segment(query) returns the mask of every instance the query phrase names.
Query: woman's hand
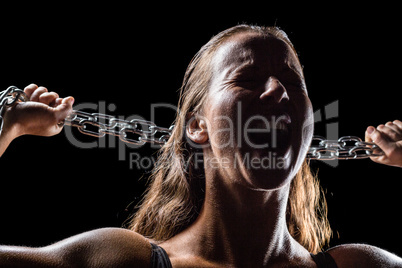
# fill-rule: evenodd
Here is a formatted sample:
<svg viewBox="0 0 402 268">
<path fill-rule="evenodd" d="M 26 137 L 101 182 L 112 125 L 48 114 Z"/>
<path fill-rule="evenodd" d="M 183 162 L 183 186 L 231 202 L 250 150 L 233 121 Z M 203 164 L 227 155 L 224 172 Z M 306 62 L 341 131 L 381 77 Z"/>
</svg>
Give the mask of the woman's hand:
<svg viewBox="0 0 402 268">
<path fill-rule="evenodd" d="M 7 108 L 4 117 L 3 131 L 0 137 L 0 156 L 12 140 L 22 135 L 28 135 L 51 136 L 60 133 L 63 127 L 63 121 L 72 112 L 72 106 L 74 102 L 74 97 L 60 98 L 58 94 L 54 92 L 50 92 L 44 87 L 39 87 L 35 84 L 31 84 L 24 89 L 29 101 L 25 102 L 20 102 L 13 106 Z"/>
<path fill-rule="evenodd" d="M 377 144 L 384 152 L 384 156 L 374 157 L 370 157 L 373 161 L 379 163 L 392 166 L 402 167 L 402 123 L 399 119 L 392 122 L 388 122 L 384 125 L 382 124 L 375 128 L 373 126 L 369 126 L 366 131 L 365 136 L 365 140 L 368 142 L 373 142 Z"/>
</svg>

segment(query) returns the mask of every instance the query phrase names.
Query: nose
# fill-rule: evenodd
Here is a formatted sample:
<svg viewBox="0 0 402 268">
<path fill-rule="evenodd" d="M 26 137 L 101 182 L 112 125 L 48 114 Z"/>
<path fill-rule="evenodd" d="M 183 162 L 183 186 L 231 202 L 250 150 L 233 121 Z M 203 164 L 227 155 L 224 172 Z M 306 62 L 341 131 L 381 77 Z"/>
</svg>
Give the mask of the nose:
<svg viewBox="0 0 402 268">
<path fill-rule="evenodd" d="M 276 103 L 279 103 L 283 101 L 288 101 L 289 99 L 286 89 L 276 77 L 270 76 L 266 84 L 265 83 L 265 88 L 264 92 L 260 95 L 260 99 L 263 100 L 273 99 Z"/>
</svg>

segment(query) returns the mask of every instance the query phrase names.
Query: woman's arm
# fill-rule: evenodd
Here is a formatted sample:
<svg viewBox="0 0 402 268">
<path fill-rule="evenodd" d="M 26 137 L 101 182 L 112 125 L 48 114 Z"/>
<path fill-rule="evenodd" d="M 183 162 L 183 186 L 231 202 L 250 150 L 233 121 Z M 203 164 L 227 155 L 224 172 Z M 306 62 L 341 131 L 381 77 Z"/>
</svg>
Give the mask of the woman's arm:
<svg viewBox="0 0 402 268">
<path fill-rule="evenodd" d="M 384 151 L 384 155 L 379 157 L 370 157 L 375 162 L 391 166 L 402 167 L 402 123 L 399 119 L 392 122 L 388 122 L 384 125 L 382 124 L 375 128 L 373 126 L 369 126 L 366 131 L 365 136 L 365 140 L 369 142 L 374 142 Z"/>
<path fill-rule="evenodd" d="M 29 135 L 50 136 L 58 134 L 62 129 L 62 125 L 60 123 L 71 113 L 74 100 L 72 97 L 63 98 L 59 98 L 58 94 L 54 92 L 50 92 L 45 88 L 32 84 L 23 89 L 29 100 L 28 102 L 17 103 L 14 107 L 8 107 L 4 115 L 4 121 L 3 130 L 0 136 L 0 157 L 12 141 L 16 138 L 22 135 Z"/>
<path fill-rule="evenodd" d="M 45 247 L 37 248 L 13 246 L 0 246 L 0 267 L 85 267 L 91 268 L 104 267 L 150 267 L 151 245 L 145 238 L 135 232 L 118 228 L 104 228 L 80 234 Z M 0 156 L 4 152 L 12 140 L 22 135 L 30 135 L 51 136 L 59 133 L 62 129 L 62 122 L 72 110 L 74 99 L 70 97 L 61 99 L 56 92 L 50 92 L 45 88 L 33 84 L 23 89 L 30 101 L 19 103 L 12 107 L 7 108 L 4 117 L 3 131 L 0 136 Z"/>
<path fill-rule="evenodd" d="M 118 268 L 121 267 L 150 267 L 151 253 L 151 247 L 149 242 L 142 236 L 134 232 L 125 229 L 115 228 L 104 228 L 80 234 L 64 240 L 52 245 L 40 248 L 19 247 L 11 246 L 0 246 L 0 267 L 25 267 L 29 268 L 42 267 L 83 267 L 87 268 L 110 267 Z"/>
</svg>

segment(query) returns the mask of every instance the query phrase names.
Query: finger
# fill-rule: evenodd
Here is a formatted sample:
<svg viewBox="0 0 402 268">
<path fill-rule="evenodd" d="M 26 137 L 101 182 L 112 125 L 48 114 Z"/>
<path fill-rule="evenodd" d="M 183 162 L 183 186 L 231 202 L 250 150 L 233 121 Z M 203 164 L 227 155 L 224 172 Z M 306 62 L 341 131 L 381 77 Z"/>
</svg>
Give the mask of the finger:
<svg viewBox="0 0 402 268">
<path fill-rule="evenodd" d="M 383 156 L 379 156 L 373 157 L 371 155 L 370 159 L 374 162 L 381 164 L 384 164 L 387 160 L 386 156 L 384 154 Z"/>
<path fill-rule="evenodd" d="M 32 94 L 38 87 L 36 84 L 31 84 L 27 86 L 24 89 L 25 94 L 27 95 L 28 99 L 30 99 Z"/>
<path fill-rule="evenodd" d="M 371 139 L 371 135 L 375 130 L 376 129 L 372 126 L 370 126 L 366 129 L 365 136 L 365 141 L 368 142 L 373 142 L 372 137 Z"/>
<path fill-rule="evenodd" d="M 388 139 L 390 138 L 387 138 L 386 134 L 382 133 L 383 132 L 378 129 L 382 128 L 380 126 L 376 129 L 374 129 L 374 130 L 370 135 L 371 140 L 376 144 L 383 150 L 386 155 L 390 153 L 393 149 L 394 148 L 392 144 L 393 142 Z"/>
<path fill-rule="evenodd" d="M 386 125 L 380 125 L 379 128 L 380 131 L 384 134 L 391 140 L 395 142 L 402 139 L 402 135 L 398 132 L 396 131 L 392 128 Z"/>
<path fill-rule="evenodd" d="M 48 91 L 47 88 L 43 87 L 40 87 L 36 89 L 32 94 L 30 98 L 31 101 L 34 101 L 39 102 L 39 96 Z"/>
<path fill-rule="evenodd" d="M 64 98 L 57 98 L 55 101 L 54 106 L 51 107 L 55 107 L 61 104 L 63 99 Z"/>
<path fill-rule="evenodd" d="M 62 99 L 61 103 L 56 107 L 54 108 L 57 114 L 57 117 L 58 121 L 63 121 L 72 111 L 72 107 L 74 102 L 74 98 L 72 97 L 69 97 Z"/>
<path fill-rule="evenodd" d="M 393 123 L 395 125 L 401 130 L 402 130 L 402 122 L 399 120 L 394 120 Z"/>
<path fill-rule="evenodd" d="M 402 130 L 398 129 L 400 128 L 392 122 L 388 122 L 384 125 L 389 128 L 390 128 L 397 133 L 401 134 L 402 136 Z"/>
<path fill-rule="evenodd" d="M 43 103 L 44 104 L 48 105 L 52 107 L 54 107 L 55 102 L 58 97 L 59 99 L 59 95 L 57 93 L 53 92 L 45 92 L 39 96 L 39 102 Z"/>
</svg>

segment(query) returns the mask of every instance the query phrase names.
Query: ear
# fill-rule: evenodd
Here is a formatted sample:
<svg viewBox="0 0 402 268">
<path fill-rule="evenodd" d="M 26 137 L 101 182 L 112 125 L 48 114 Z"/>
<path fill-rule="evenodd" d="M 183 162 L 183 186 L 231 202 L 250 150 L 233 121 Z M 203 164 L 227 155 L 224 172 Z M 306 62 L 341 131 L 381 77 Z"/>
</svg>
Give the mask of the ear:
<svg viewBox="0 0 402 268">
<path fill-rule="evenodd" d="M 186 129 L 186 133 L 189 138 L 194 142 L 198 144 L 202 144 L 208 141 L 209 138 L 207 128 L 206 120 L 194 115 L 190 119 L 187 124 Z"/>
</svg>

